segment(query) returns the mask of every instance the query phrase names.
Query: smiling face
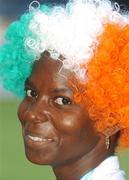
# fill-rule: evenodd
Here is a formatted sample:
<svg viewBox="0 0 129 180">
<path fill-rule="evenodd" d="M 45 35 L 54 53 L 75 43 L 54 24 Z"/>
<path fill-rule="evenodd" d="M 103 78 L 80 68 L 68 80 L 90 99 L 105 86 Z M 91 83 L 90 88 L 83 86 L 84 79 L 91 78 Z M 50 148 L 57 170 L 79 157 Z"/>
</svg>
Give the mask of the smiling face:
<svg viewBox="0 0 129 180">
<path fill-rule="evenodd" d="M 73 95 L 73 90 L 69 86 L 68 79 L 71 74 L 70 72 L 65 73 L 65 69 L 64 71 L 65 77 L 60 74 L 59 71 L 62 64 L 58 61 L 52 60 L 49 56 L 43 55 L 41 59 L 35 63 L 31 76 L 27 79 L 26 84 L 26 96 L 23 101 L 19 106 L 18 115 L 22 125 L 26 156 L 31 161 L 38 164 L 48 164 L 54 166 L 58 166 L 69 163 L 77 161 L 84 156 L 94 148 L 99 138 L 87 113 L 82 103 L 78 104 L 74 102 Z"/>
</svg>

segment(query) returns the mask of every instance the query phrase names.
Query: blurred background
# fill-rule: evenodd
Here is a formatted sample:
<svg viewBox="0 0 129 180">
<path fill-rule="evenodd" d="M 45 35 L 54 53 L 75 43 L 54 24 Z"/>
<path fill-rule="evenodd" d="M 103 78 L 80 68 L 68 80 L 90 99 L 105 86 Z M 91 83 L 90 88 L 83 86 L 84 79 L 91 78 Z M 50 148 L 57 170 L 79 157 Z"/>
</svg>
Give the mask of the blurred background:
<svg viewBox="0 0 129 180">
<path fill-rule="evenodd" d="M 6 91 L 3 89 L 1 83 L 0 85 L 0 180 L 36 180 L 34 179 L 43 180 L 55 180 L 54 174 L 53 173 L 51 167 L 45 166 L 41 166 L 35 165 L 26 160 L 21 134 L 21 129 L 19 121 L 18 123 L 17 112 L 17 108 L 20 102 L 20 100 L 18 99 L 10 93 Z M 31 0 L 0 0 L 0 46 L 1 46 L 4 39 L 4 35 L 6 31 L 8 24 L 15 20 L 19 18 L 21 14 L 27 11 L 28 11 L 29 4 L 33 1 Z M 118 153 L 120 160 L 121 168 L 124 169 L 127 174 L 127 178 L 125 179 L 129 180 L 129 150 L 125 150 L 127 151 L 122 151 Z M 66 4 L 67 0 L 39 0 L 40 4 L 41 3 Z M 126 11 L 129 7 L 129 1 L 127 0 L 118 0 L 119 4 L 121 5 L 121 9 Z"/>
</svg>

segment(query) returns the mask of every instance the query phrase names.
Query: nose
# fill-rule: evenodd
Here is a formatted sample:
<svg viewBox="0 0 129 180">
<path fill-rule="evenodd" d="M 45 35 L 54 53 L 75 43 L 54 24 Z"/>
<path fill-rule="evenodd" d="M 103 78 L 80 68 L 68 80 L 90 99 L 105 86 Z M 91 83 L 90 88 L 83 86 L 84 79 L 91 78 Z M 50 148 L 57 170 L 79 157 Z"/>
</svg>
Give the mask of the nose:
<svg viewBox="0 0 129 180">
<path fill-rule="evenodd" d="M 36 123 L 40 123 L 45 122 L 49 120 L 49 115 L 50 113 L 47 107 L 46 103 L 39 101 L 41 102 L 35 102 L 29 105 L 26 110 L 24 116 L 25 121 L 30 122 Z"/>
</svg>

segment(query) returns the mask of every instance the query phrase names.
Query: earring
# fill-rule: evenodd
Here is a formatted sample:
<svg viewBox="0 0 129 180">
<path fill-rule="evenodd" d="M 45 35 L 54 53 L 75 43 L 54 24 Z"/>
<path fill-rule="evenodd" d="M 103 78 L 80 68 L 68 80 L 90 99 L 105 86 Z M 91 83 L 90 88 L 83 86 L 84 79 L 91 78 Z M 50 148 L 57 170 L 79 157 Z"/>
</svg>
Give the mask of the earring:
<svg viewBox="0 0 129 180">
<path fill-rule="evenodd" d="M 106 137 L 106 141 L 105 142 L 107 151 L 110 147 L 110 139 L 107 135 Z"/>
</svg>

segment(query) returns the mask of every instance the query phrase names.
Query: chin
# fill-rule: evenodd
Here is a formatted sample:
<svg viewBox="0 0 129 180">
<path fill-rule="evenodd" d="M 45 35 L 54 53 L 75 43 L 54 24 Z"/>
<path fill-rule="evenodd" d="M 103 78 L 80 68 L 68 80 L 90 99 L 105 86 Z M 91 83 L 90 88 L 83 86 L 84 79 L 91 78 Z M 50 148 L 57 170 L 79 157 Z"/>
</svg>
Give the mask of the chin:
<svg viewBox="0 0 129 180">
<path fill-rule="evenodd" d="M 25 149 L 26 158 L 31 162 L 38 165 L 50 165 L 54 164 L 54 160 L 56 159 L 53 154 L 45 153 L 41 153 L 37 151 Z"/>
</svg>

